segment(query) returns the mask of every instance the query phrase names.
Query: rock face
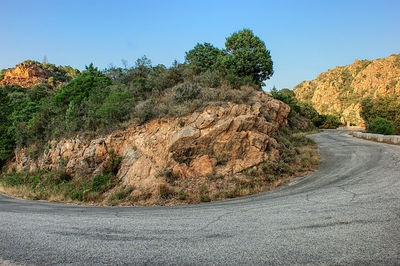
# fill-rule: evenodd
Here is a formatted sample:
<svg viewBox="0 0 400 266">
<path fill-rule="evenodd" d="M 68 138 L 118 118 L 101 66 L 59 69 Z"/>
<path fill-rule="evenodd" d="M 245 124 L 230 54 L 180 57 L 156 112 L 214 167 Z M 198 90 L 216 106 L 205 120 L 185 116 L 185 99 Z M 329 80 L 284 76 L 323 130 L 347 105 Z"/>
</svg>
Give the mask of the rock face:
<svg viewBox="0 0 400 266">
<path fill-rule="evenodd" d="M 170 119 L 157 119 L 140 126 L 132 126 L 126 129 L 117 131 L 107 136 L 89 141 L 78 136 L 74 138 L 50 141 L 46 150 L 37 160 L 29 159 L 26 148 L 16 152 L 15 162 L 10 166 L 18 170 L 25 169 L 54 169 L 64 164 L 67 173 L 83 178 L 88 178 L 102 171 L 104 165 L 109 162 L 111 151 L 117 156 L 121 156 L 121 162 L 116 176 L 126 185 L 145 188 L 152 187 L 160 181 L 156 178 L 168 172 L 185 179 L 195 178 L 212 174 L 232 175 L 267 160 L 279 160 L 279 145 L 274 137 L 278 130 L 287 123 L 287 119 L 290 109 L 287 105 L 260 92 L 256 94 L 251 104 L 236 104 L 230 103 L 223 106 L 210 106 L 201 111 L 183 117 Z"/>
<path fill-rule="evenodd" d="M 7 69 L 4 74 L 3 78 L 0 82 L 0 86 L 11 85 L 18 85 L 22 87 L 32 87 L 38 84 L 43 83 L 47 83 L 50 77 L 50 73 L 40 66 L 40 65 L 33 62 L 24 62 L 13 68 Z"/>
<path fill-rule="evenodd" d="M 11 85 L 18 85 L 22 87 L 32 87 L 39 84 L 43 83 L 54 87 L 66 83 L 77 76 L 80 71 L 69 66 L 56 66 L 52 64 L 42 64 L 36 61 L 27 60 L 19 64 L 12 68 L 1 70 L 0 75 L 0 86 Z"/>
<path fill-rule="evenodd" d="M 381 95 L 395 95 L 400 96 L 400 55 L 394 54 L 386 58 L 369 61 L 367 60 L 355 60 L 352 65 L 337 67 L 321 74 L 315 79 L 311 81 L 305 81 L 301 83 L 294 88 L 297 97 L 302 101 L 309 102 L 322 114 L 332 114 L 340 116 L 342 121 L 348 125 L 352 124 L 360 126 L 364 126 L 364 120 L 360 117 L 361 101 L 367 97 L 377 97 Z"/>
</svg>

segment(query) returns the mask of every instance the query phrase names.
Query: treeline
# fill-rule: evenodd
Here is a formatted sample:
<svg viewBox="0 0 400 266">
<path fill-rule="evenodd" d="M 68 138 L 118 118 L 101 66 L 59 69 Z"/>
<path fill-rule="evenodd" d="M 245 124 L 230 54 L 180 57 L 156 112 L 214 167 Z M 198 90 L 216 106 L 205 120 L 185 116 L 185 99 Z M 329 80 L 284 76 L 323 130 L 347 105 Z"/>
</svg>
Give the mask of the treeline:
<svg viewBox="0 0 400 266">
<path fill-rule="evenodd" d="M 68 69 L 54 68 L 52 64 L 43 64 L 49 71 L 72 80 L 68 84 L 52 87 L 51 83 L 38 85 L 32 88 L 22 88 L 18 86 L 6 86 L 0 89 L 0 167 L 13 156 L 13 151 L 16 147 L 29 146 L 32 156 L 37 156 L 43 151 L 44 143 L 50 139 L 81 134 L 90 138 L 133 123 L 141 124 L 155 117 L 180 116 L 212 103 L 217 104 L 227 102 L 243 103 L 248 101 L 255 90 L 261 90 L 264 81 L 273 74 L 273 66 L 270 54 L 264 43 L 247 28 L 233 34 L 226 39 L 225 49 L 221 50 L 208 43 L 198 44 L 186 54 L 184 63 L 175 62 L 168 68 L 163 65 L 153 66 L 150 60 L 146 57 L 139 58 L 133 67 L 111 67 L 102 71 L 90 64 L 84 71 L 77 73 Z M 34 61 L 24 61 L 25 64 L 38 63 Z"/>
</svg>

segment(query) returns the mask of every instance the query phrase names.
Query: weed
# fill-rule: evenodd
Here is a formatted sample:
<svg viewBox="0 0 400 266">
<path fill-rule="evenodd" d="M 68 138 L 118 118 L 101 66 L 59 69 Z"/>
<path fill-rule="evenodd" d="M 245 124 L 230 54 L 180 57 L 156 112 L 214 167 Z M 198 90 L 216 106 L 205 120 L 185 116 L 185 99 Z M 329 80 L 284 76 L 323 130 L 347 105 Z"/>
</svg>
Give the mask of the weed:
<svg viewBox="0 0 400 266">
<path fill-rule="evenodd" d="M 165 173 L 165 178 L 167 183 L 172 184 L 174 184 L 179 178 L 179 176 L 171 171 L 169 168 Z"/>
<path fill-rule="evenodd" d="M 97 175 L 92 179 L 91 190 L 96 191 L 100 191 L 104 192 L 109 186 L 111 184 L 112 178 L 113 176 L 109 173 L 107 174 L 101 175 Z"/>
<path fill-rule="evenodd" d="M 108 150 L 107 153 L 109 157 L 103 168 L 103 171 L 107 173 L 111 173 L 115 175 L 118 173 L 121 161 L 122 161 L 122 157 L 115 154 L 114 150 Z"/>
<path fill-rule="evenodd" d="M 178 199 L 181 200 L 186 200 L 187 196 L 185 192 L 182 190 L 181 189 L 178 193 Z"/>
<path fill-rule="evenodd" d="M 84 195 L 82 195 L 81 201 L 94 202 L 99 201 L 101 198 L 101 193 L 97 191 L 91 191 L 89 192 Z"/>
<path fill-rule="evenodd" d="M 282 130 L 282 131 L 285 135 L 289 135 L 290 133 L 289 129 L 286 127 L 285 126 Z"/>
<path fill-rule="evenodd" d="M 311 162 L 310 158 L 306 157 L 302 157 L 301 159 L 301 163 L 302 167 L 303 167 L 307 168 L 311 166 Z"/>
<path fill-rule="evenodd" d="M 257 171 L 255 167 L 251 167 L 246 169 L 244 171 L 243 169 L 243 174 L 247 175 L 245 176 L 251 176 L 249 177 L 254 176 L 258 175 L 257 174 Z"/>
<path fill-rule="evenodd" d="M 288 164 L 285 162 L 281 160 L 280 162 L 279 160 L 277 171 L 282 174 L 287 173 L 291 172 L 290 171 L 290 167 L 289 164 Z"/>
<path fill-rule="evenodd" d="M 168 185 L 162 184 L 159 187 L 159 194 L 161 199 L 168 199 L 172 194 L 173 196 L 173 191 L 170 189 Z"/>
<path fill-rule="evenodd" d="M 207 190 L 207 186 L 205 184 L 201 184 L 203 185 L 200 185 L 199 190 L 202 192 L 206 192 Z"/>
<path fill-rule="evenodd" d="M 233 198 L 234 197 L 234 193 L 231 191 L 227 191 L 229 192 L 225 192 L 225 196 L 228 198 Z"/>
<path fill-rule="evenodd" d="M 200 198 L 201 202 L 210 202 L 211 200 L 209 196 L 204 194 L 200 194 Z"/>
<path fill-rule="evenodd" d="M 124 199 L 130 194 L 129 190 L 121 189 L 120 189 L 116 191 L 111 194 L 108 199 L 110 201 L 120 201 Z"/>
</svg>

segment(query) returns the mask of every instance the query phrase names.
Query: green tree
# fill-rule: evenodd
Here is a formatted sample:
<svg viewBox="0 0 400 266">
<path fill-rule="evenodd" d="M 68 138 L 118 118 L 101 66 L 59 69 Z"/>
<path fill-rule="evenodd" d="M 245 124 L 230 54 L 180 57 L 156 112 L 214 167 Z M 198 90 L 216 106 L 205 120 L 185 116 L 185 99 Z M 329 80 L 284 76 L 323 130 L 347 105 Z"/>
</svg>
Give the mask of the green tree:
<svg viewBox="0 0 400 266">
<path fill-rule="evenodd" d="M 221 50 L 213 46 L 212 44 L 208 43 L 201 44 L 197 43 L 197 45 L 193 49 L 186 53 L 185 60 L 196 69 L 197 72 L 204 72 L 208 70 L 214 70 L 218 57 L 222 56 L 223 54 Z"/>
<path fill-rule="evenodd" d="M 234 33 L 226 39 L 224 55 L 225 56 L 219 57 L 219 63 L 226 69 L 228 73 L 233 74 L 239 77 L 244 78 L 249 77 L 261 89 L 264 81 L 270 78 L 273 74 L 273 63 L 270 55 L 270 51 L 266 49 L 265 43 L 258 37 L 254 35 L 252 31 L 248 29 L 244 29 Z"/>
<path fill-rule="evenodd" d="M 321 119 L 322 125 L 318 126 L 321 128 L 326 129 L 336 129 L 339 125 L 340 127 L 341 123 L 338 117 L 334 115 L 329 114 L 327 115 L 321 115 Z"/>
<path fill-rule="evenodd" d="M 97 114 L 103 125 L 108 125 L 116 122 L 120 122 L 126 120 L 126 116 L 129 114 L 133 107 L 134 101 L 132 94 L 128 91 L 123 91 L 113 90 L 109 94 L 104 100 L 103 104 L 96 110 Z"/>
<path fill-rule="evenodd" d="M 382 96 L 375 98 L 367 98 L 362 101 L 360 115 L 364 120 L 368 129 L 370 124 L 375 118 L 380 117 L 385 119 L 389 121 L 393 124 L 394 128 L 394 134 L 400 134 L 400 99 L 395 96 L 391 96 Z"/>
<path fill-rule="evenodd" d="M 394 130 L 394 127 L 391 121 L 388 120 L 380 117 L 376 117 L 376 118 L 372 120 L 368 127 L 368 131 L 374 133 L 380 134 L 389 135 L 393 134 Z"/>
<path fill-rule="evenodd" d="M 0 88 L 0 170 L 7 160 L 11 158 L 15 145 L 15 141 L 14 137 L 12 133 L 9 129 L 11 122 L 9 120 L 9 116 L 11 112 L 9 101 L 7 93 L 4 88 Z"/>
<path fill-rule="evenodd" d="M 62 88 L 56 95 L 54 100 L 57 105 L 69 106 L 71 102 L 78 103 L 86 101 L 91 94 L 97 92 L 95 91 L 99 88 L 108 86 L 112 84 L 111 79 L 107 77 L 95 67 L 94 67 L 92 63 L 88 66 L 86 66 L 86 70 L 81 72 L 78 77 Z"/>
</svg>

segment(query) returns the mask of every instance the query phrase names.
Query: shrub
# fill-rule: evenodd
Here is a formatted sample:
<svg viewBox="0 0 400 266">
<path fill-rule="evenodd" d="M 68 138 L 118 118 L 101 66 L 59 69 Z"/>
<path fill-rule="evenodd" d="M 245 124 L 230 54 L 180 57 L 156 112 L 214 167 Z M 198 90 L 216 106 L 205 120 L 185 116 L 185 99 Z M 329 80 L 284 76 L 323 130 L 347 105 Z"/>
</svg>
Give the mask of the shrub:
<svg viewBox="0 0 400 266">
<path fill-rule="evenodd" d="M 121 189 L 114 192 L 109 196 L 108 200 L 112 202 L 115 201 L 119 201 L 124 199 L 129 195 L 131 191 L 130 190 L 122 189 L 124 190 L 121 190 Z"/>
<path fill-rule="evenodd" d="M 187 196 L 185 192 L 182 190 L 181 189 L 178 193 L 178 199 L 181 200 L 186 200 Z"/>
<path fill-rule="evenodd" d="M 168 169 L 165 173 L 165 178 L 167 183 L 172 184 L 174 184 L 176 180 L 180 179 L 179 178 L 179 176 L 171 171 L 171 170 Z"/>
<path fill-rule="evenodd" d="M 400 102 L 398 97 L 394 96 L 380 96 L 373 99 L 369 97 L 363 100 L 361 104 L 362 108 L 360 112 L 361 116 L 364 120 L 368 129 L 373 120 L 378 117 L 384 118 L 392 123 L 394 127 L 394 134 L 400 134 L 400 111 L 399 113 L 400 106 Z"/>
<path fill-rule="evenodd" d="M 319 128 L 326 129 L 336 129 L 341 123 L 338 117 L 330 114 L 326 115 L 321 115 L 323 124 L 319 126 Z"/>
<path fill-rule="evenodd" d="M 226 193 L 225 191 L 225 196 L 228 198 L 234 198 L 235 196 L 235 191 L 227 191 Z"/>
<path fill-rule="evenodd" d="M 91 190 L 98 191 L 102 191 L 110 184 L 112 179 L 112 176 L 109 172 L 108 174 L 102 175 L 97 175 L 92 179 Z"/>
<path fill-rule="evenodd" d="M 204 194 L 201 194 L 200 197 L 201 202 L 210 202 L 211 200 L 209 196 Z"/>
<path fill-rule="evenodd" d="M 170 188 L 168 185 L 162 184 L 160 185 L 159 186 L 159 194 L 161 199 L 168 199 L 170 196 L 174 194 L 174 193 Z"/>
<path fill-rule="evenodd" d="M 150 120 L 155 117 L 155 112 L 154 107 L 155 105 L 153 100 L 151 99 L 149 99 L 145 101 L 138 104 L 135 109 L 135 114 L 141 124 L 146 122 Z"/>
<path fill-rule="evenodd" d="M 184 82 L 186 83 L 181 84 L 176 87 L 176 91 L 174 96 L 174 100 L 178 103 L 181 103 L 186 101 L 193 100 L 198 98 L 201 92 L 201 88 L 199 85 L 190 83 L 188 82 Z"/>
<path fill-rule="evenodd" d="M 389 135 L 393 134 L 394 131 L 394 127 L 392 123 L 388 120 L 380 117 L 376 117 L 369 125 L 368 130 L 370 132 L 380 134 Z"/>
</svg>

